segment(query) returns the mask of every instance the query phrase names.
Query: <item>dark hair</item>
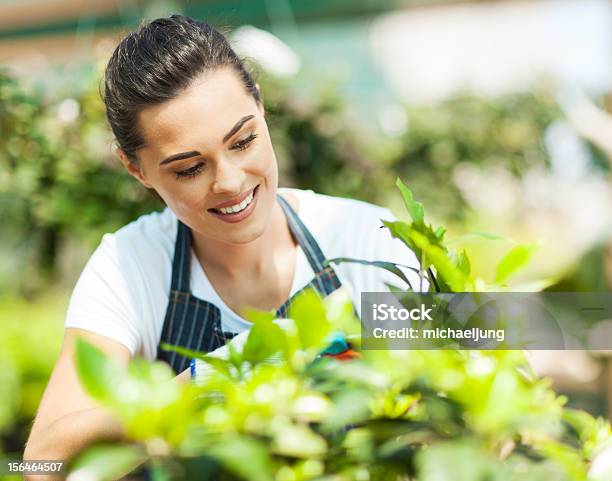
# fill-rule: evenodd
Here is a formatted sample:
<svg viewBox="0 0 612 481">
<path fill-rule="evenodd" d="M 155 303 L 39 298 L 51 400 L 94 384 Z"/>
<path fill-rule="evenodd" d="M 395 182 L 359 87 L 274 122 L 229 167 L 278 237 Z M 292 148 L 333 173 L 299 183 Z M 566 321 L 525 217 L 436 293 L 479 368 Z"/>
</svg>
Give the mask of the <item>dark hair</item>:
<svg viewBox="0 0 612 481">
<path fill-rule="evenodd" d="M 181 15 L 173 15 L 168 18 L 160 18 L 144 24 L 121 40 L 110 59 L 105 71 L 104 98 L 107 118 L 120 148 L 124 151 L 131 162 L 137 163 L 136 152 L 146 144 L 137 124 L 137 115 L 143 107 L 159 104 L 175 97 L 191 83 L 202 72 L 225 67 L 232 67 L 239 76 L 248 92 L 260 103 L 260 95 L 252 77 L 241 60 L 233 50 L 225 36 L 208 23 Z"/>
</svg>

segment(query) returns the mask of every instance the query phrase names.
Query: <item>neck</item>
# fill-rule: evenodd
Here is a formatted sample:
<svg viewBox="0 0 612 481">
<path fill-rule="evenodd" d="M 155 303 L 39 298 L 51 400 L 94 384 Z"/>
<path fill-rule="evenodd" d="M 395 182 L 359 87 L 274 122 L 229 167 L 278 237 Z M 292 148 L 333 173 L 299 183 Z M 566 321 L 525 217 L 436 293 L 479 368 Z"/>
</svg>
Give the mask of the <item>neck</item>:
<svg viewBox="0 0 612 481">
<path fill-rule="evenodd" d="M 268 226 L 262 235 L 250 242 L 243 244 L 229 244 L 213 239 L 203 237 L 192 231 L 192 240 L 194 252 L 202 265 L 208 270 L 222 272 L 224 276 L 234 279 L 249 277 L 258 277 L 269 267 L 274 265 L 274 255 L 288 240 L 294 243 L 281 206 L 276 201 Z"/>
</svg>

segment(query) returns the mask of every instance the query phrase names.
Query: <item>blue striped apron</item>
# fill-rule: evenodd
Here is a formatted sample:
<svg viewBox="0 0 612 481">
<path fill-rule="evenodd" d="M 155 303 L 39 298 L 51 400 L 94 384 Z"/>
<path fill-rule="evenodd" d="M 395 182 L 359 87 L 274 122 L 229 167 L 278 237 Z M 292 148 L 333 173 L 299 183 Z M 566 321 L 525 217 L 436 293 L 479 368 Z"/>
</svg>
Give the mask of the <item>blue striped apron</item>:
<svg viewBox="0 0 612 481">
<path fill-rule="evenodd" d="M 179 220 L 174 254 L 170 294 L 160 341 L 202 352 L 210 352 L 222 346 L 237 333 L 223 332 L 221 320 L 221 311 L 215 304 L 193 297 L 190 288 L 191 248 L 191 233 L 189 228 Z M 288 299 L 276 312 L 276 317 L 284 318 L 291 303 L 300 292 L 309 287 L 313 287 L 323 298 L 340 287 L 341 283 L 332 267 L 323 265 L 325 257 L 315 239 L 286 200 L 276 195 L 286 217 L 292 236 L 304 252 L 315 275 L 308 285 Z M 190 359 L 177 353 L 163 350 L 158 346 L 157 359 L 167 362 L 177 374 L 183 372 L 189 365 Z"/>
</svg>

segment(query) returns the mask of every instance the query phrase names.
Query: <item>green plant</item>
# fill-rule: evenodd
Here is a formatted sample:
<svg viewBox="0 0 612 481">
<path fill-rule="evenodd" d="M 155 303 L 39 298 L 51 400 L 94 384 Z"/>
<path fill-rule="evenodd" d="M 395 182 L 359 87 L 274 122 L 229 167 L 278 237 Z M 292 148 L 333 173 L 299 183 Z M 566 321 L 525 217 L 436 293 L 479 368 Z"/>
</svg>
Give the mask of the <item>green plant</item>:
<svg viewBox="0 0 612 481">
<path fill-rule="evenodd" d="M 464 221 L 469 210 L 464 196 L 454 180 L 455 168 L 461 163 L 474 164 L 481 167 L 494 165 L 501 166 L 519 179 L 527 169 L 538 167 L 546 170 L 551 162 L 544 141 L 544 133 L 550 124 L 563 117 L 554 97 L 546 87 L 532 92 L 511 94 L 495 97 L 480 96 L 468 93 L 457 95 L 436 105 L 408 106 L 406 111 L 409 127 L 400 140 L 400 151 L 390 160 L 388 169 L 405 179 L 409 179 L 416 196 L 432 207 L 435 218 L 449 221 Z"/>
<path fill-rule="evenodd" d="M 389 176 L 381 160 L 386 153 L 373 154 L 371 144 L 351 121 L 340 93 L 340 86 L 330 81 L 319 81 L 316 95 L 305 96 L 293 80 L 288 82 L 262 73 L 263 92 L 267 111 L 267 119 L 279 164 L 280 176 L 284 184 L 331 195 L 344 196 L 370 201 L 380 201 L 381 184 L 388 184 Z"/>
<path fill-rule="evenodd" d="M 52 371 L 62 339 L 62 316 L 67 304 L 67 297 L 52 293 L 34 302 L 23 300 L 0 298 L 0 325 L 2 329 L 0 336 L 0 400 L 0 453 L 6 453 L 18 459 L 23 450 L 31 424 Z"/>
<path fill-rule="evenodd" d="M 24 291 L 36 291 L 45 280 L 53 280 L 57 271 L 57 259 L 60 248 L 67 237 L 97 237 L 103 233 L 117 228 L 141 214 L 161 206 L 147 191 L 139 187 L 123 170 L 112 154 L 110 133 L 105 124 L 103 108 L 97 89 L 75 89 L 53 94 L 32 87 L 28 88 L 5 71 L 0 69 L 0 214 L 4 220 L 3 237 L 0 248 L 18 252 L 0 271 L 6 278 L 3 287 L 13 289 L 21 283 Z"/>
<path fill-rule="evenodd" d="M 382 221 L 393 237 L 399 239 L 415 253 L 420 262 L 420 270 L 387 262 L 343 258 L 329 259 L 327 263 L 355 262 L 385 269 L 393 273 L 408 284 L 410 283 L 398 267 L 404 267 L 418 272 L 421 278 L 428 277 L 430 292 L 454 292 L 497 291 L 510 289 L 507 282 L 510 277 L 528 263 L 536 248 L 537 244 L 515 244 L 501 259 L 495 269 L 496 275 L 491 283 L 472 275 L 470 259 L 465 249 L 458 253 L 448 248 L 444 239 L 446 232 L 443 227 L 436 228 L 425 222 L 424 209 L 423 205 L 414 199 L 411 190 L 398 178 L 395 183 L 401 193 L 404 204 L 412 221 Z M 456 245 L 474 239 L 491 240 L 505 240 L 499 236 L 484 232 L 474 232 L 453 240 Z M 512 290 L 531 290 L 546 287 L 552 280 L 543 280 L 529 286 L 513 286 Z M 432 266 L 437 274 L 432 272 Z"/>
<path fill-rule="evenodd" d="M 475 351 L 441 350 L 419 351 L 363 350 L 359 359 L 344 362 L 318 356 L 330 332 L 341 330 L 354 345 L 359 347 L 360 327 L 349 301 L 340 292 L 323 300 L 309 290 L 290 308 L 288 328 L 282 330 L 274 321 L 273 313 L 246 313 L 254 323 L 243 350 L 230 349 L 229 359 L 217 359 L 177 347 L 167 347 L 210 363 L 217 373 L 200 384 L 180 385 L 172 381 L 173 374 L 167 365 L 136 360 L 123 370 L 84 340 L 76 345 L 78 372 L 87 391 L 114 411 L 123 422 L 132 444 L 95 446 L 71 462 L 71 470 L 83 470 L 97 479 L 114 479 L 147 462 L 157 479 L 238 479 L 259 481 L 344 480 L 369 481 L 408 479 L 423 481 L 542 480 L 602 481 L 608 479 L 588 470 L 591 462 L 612 446 L 612 432 L 608 422 L 563 407 L 565 400 L 550 389 L 549 382 L 531 376 L 521 351 Z M 425 224 L 423 209 L 403 184 L 398 184 L 413 222 L 385 223 L 389 230 L 417 252 L 422 261 L 423 276 L 428 268 L 434 268 L 439 287 L 451 290 L 480 287 L 469 275 L 469 261 L 464 255 L 454 256 L 443 243 L 444 231 Z M 502 283 L 528 256 L 517 250 L 500 263 L 496 282 Z M 281 362 L 269 362 L 275 355 Z"/>
</svg>

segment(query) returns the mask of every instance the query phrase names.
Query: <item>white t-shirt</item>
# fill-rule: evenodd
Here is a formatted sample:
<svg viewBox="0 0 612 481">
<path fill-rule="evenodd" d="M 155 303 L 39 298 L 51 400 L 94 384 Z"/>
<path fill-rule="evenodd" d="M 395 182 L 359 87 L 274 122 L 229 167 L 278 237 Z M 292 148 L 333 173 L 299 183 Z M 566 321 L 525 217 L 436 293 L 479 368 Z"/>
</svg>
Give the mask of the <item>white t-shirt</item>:
<svg viewBox="0 0 612 481">
<path fill-rule="evenodd" d="M 127 347 L 133 356 L 139 355 L 153 361 L 156 357 L 169 297 L 173 258 L 177 229 L 177 217 L 167 208 L 163 211 L 144 215 L 113 233 L 104 235 L 100 244 L 88 261 L 72 293 L 65 322 L 65 328 L 81 328 L 114 339 Z M 318 194 L 310 190 L 280 188 L 278 193 L 292 193 L 298 200 L 298 215 L 318 243 L 326 258 L 347 257 L 368 260 L 385 260 L 418 268 L 416 255 L 400 241 L 392 238 L 388 229 L 382 227 L 381 219 L 396 220 L 388 209 L 360 201 Z M 407 287 L 398 277 L 380 268 L 352 263 L 345 263 L 333 266 L 340 280 L 350 294 L 359 313 L 361 292 L 388 291 L 385 281 L 400 287 Z M 252 325 L 227 307 L 207 278 L 192 250 L 190 283 L 192 294 L 198 298 L 215 304 L 221 311 L 223 331 L 242 332 Z M 295 271 L 291 291 L 292 295 L 308 284 L 314 277 L 314 273 L 302 249 L 298 248 Z M 419 288 L 419 276 L 411 270 L 403 269 L 415 290 Z"/>
</svg>

